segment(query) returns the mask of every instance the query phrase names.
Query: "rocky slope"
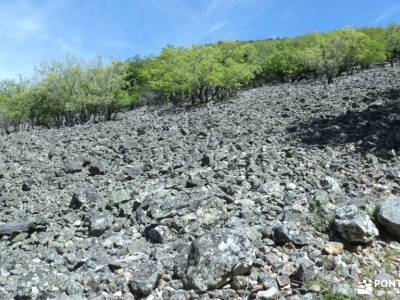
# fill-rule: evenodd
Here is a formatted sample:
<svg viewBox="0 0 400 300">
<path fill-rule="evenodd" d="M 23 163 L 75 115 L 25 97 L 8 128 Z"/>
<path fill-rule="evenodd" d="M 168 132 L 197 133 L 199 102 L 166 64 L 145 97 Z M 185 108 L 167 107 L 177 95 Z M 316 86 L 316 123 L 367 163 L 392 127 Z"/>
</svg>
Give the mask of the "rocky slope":
<svg viewBox="0 0 400 300">
<path fill-rule="evenodd" d="M 117 121 L 69 128 L 24 132 L 0 137 L 0 224 L 0 259 L 0 299 L 276 299 L 320 299 L 342 295 L 372 294 L 394 298 L 397 290 L 371 287 L 370 280 L 399 279 L 400 264 L 399 219 L 400 163 L 396 152 L 400 147 L 400 67 L 385 67 L 339 78 L 331 86 L 318 82 L 277 85 L 243 92 L 238 98 L 223 103 L 190 109 L 145 107 L 119 116 Z M 11 230 L 7 223 L 44 220 L 40 225 Z"/>
</svg>

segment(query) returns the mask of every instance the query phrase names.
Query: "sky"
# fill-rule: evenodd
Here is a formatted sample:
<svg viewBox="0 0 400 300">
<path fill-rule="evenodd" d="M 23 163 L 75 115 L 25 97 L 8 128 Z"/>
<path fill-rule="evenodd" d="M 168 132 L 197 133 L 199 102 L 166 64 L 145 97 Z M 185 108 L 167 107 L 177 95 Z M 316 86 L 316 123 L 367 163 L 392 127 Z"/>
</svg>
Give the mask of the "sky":
<svg viewBox="0 0 400 300">
<path fill-rule="evenodd" d="M 68 55 L 83 59 L 91 59 L 101 54 L 106 60 L 115 59 L 125 60 L 137 54 L 143 57 L 157 54 L 167 45 L 188 47 L 193 44 L 201 44 L 225 40 L 250 40 L 294 36 L 311 32 L 332 30 L 345 27 L 377 26 L 386 25 L 392 22 L 400 23 L 400 0 L 337 0 L 333 1 L 313 0 L 0 0 L 0 79 L 16 78 L 20 75 L 31 76 L 35 66 L 46 60 L 61 59 Z"/>
</svg>

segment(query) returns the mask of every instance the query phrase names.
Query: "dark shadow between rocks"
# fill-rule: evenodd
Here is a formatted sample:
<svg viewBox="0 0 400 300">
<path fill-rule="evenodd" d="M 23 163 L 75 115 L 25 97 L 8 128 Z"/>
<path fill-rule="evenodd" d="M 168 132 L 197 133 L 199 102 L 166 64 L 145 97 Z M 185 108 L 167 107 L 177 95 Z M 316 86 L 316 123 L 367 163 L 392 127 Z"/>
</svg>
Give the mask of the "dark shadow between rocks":
<svg viewBox="0 0 400 300">
<path fill-rule="evenodd" d="M 387 158 L 391 156 L 391 150 L 400 150 L 400 89 L 390 89 L 381 92 L 369 93 L 364 99 L 355 101 L 351 104 L 352 109 L 340 115 L 329 115 L 328 113 L 310 121 L 302 122 L 288 128 L 287 131 L 294 136 L 299 137 L 302 143 L 311 146 L 322 146 L 329 145 L 333 146 L 354 143 L 358 151 L 363 152 L 371 152 L 378 156 Z M 366 107 L 365 109 L 360 110 L 360 107 Z"/>
</svg>

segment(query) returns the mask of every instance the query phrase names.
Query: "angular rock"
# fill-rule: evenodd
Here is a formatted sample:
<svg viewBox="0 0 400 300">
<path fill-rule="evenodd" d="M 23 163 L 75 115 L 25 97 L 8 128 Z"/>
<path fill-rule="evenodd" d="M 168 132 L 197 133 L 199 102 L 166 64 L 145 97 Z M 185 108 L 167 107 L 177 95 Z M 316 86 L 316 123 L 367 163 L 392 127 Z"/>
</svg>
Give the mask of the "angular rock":
<svg viewBox="0 0 400 300">
<path fill-rule="evenodd" d="M 365 243 L 369 243 L 380 234 L 377 228 L 366 213 L 361 211 L 354 205 L 350 205 L 341 207 L 336 210 L 335 223 L 335 227 L 337 231 L 341 236 L 345 240 L 350 242 Z"/>
<path fill-rule="evenodd" d="M 72 161 L 67 161 L 64 165 L 64 169 L 65 173 L 70 174 L 77 173 L 82 171 L 82 164 L 80 162 Z"/>
<path fill-rule="evenodd" d="M 333 192 L 341 191 L 340 190 L 340 186 L 336 180 L 336 179 L 333 178 L 329 176 L 327 176 L 321 180 L 321 184 L 324 188 Z"/>
<path fill-rule="evenodd" d="M 92 190 L 88 189 L 85 190 L 76 192 L 75 191 L 72 195 L 70 203 L 70 208 L 75 209 L 79 209 L 83 206 L 87 207 L 91 207 L 95 205 L 97 200 L 98 200 L 98 196 L 97 193 Z"/>
<path fill-rule="evenodd" d="M 152 261 L 147 261 L 141 263 L 135 267 L 135 271 L 129 285 L 132 291 L 136 294 L 140 296 L 146 296 L 150 295 L 153 290 L 156 286 L 158 282 L 164 271 L 162 265 L 156 262 Z"/>
<path fill-rule="evenodd" d="M 22 185 L 22 190 L 25 191 L 30 191 L 32 189 L 34 182 L 34 181 L 30 179 L 25 181 L 24 181 Z"/>
<path fill-rule="evenodd" d="M 249 282 L 249 278 L 245 276 L 235 276 L 232 281 L 231 283 L 231 287 L 235 290 L 245 290 L 249 287 L 251 283 Z"/>
<path fill-rule="evenodd" d="M 309 282 L 315 278 L 315 267 L 313 262 L 307 259 L 303 258 L 302 258 L 297 261 L 296 260 L 297 269 L 294 273 L 290 275 L 290 279 L 297 284 L 301 285 Z"/>
<path fill-rule="evenodd" d="M 277 299 L 279 292 L 278 288 L 274 287 L 272 287 L 265 291 L 261 291 L 257 292 L 256 297 L 256 299 L 264 300 Z"/>
<path fill-rule="evenodd" d="M 109 193 L 107 197 L 110 205 L 117 205 L 125 203 L 131 200 L 132 198 L 132 194 L 129 190 L 125 189 L 118 189 Z"/>
<path fill-rule="evenodd" d="M 103 175 L 107 174 L 106 173 L 106 169 L 104 165 L 101 161 L 97 160 L 96 160 L 92 162 L 91 163 L 89 166 L 89 172 L 90 176 Z"/>
<path fill-rule="evenodd" d="M 289 286 L 290 284 L 290 277 L 287 275 L 281 275 L 276 278 L 278 279 L 276 279 L 279 286 L 279 287 L 283 288 L 281 287 Z"/>
<path fill-rule="evenodd" d="M 245 235 L 235 230 L 222 229 L 217 231 L 205 234 L 192 243 L 187 262 L 186 271 L 183 278 L 184 283 L 187 288 L 192 288 L 200 291 L 204 291 L 221 287 L 230 281 L 234 276 L 246 274 L 251 268 L 255 260 L 255 251 L 251 243 Z"/>
<path fill-rule="evenodd" d="M 382 203 L 378 205 L 376 213 L 377 220 L 380 225 L 391 234 L 398 239 L 400 239 L 400 198 L 395 200 L 387 200 Z"/>
<path fill-rule="evenodd" d="M 290 242 L 299 247 L 307 245 L 309 242 L 309 237 L 304 233 L 299 230 L 299 227 L 292 223 L 278 223 L 274 226 L 273 231 L 273 235 L 272 237 L 275 242 L 279 245 L 285 244 Z"/>
<path fill-rule="evenodd" d="M 69 207 L 73 209 L 77 209 L 81 208 L 84 203 L 84 202 L 78 193 L 73 193 Z"/>
<path fill-rule="evenodd" d="M 152 226 L 147 230 L 145 232 L 146 238 L 153 243 L 162 243 L 167 239 L 170 229 L 166 226 L 159 225 L 154 227 Z"/>
<path fill-rule="evenodd" d="M 90 224 L 89 231 L 90 236 L 100 236 L 107 230 L 111 227 L 113 220 L 113 216 L 107 213 L 104 213 L 104 214 L 92 216 L 90 220 Z"/>
<path fill-rule="evenodd" d="M 336 256 L 341 254 L 343 251 L 344 247 L 343 243 L 337 242 L 327 242 L 324 248 L 323 247 L 323 251 L 325 254 L 332 255 Z"/>
</svg>

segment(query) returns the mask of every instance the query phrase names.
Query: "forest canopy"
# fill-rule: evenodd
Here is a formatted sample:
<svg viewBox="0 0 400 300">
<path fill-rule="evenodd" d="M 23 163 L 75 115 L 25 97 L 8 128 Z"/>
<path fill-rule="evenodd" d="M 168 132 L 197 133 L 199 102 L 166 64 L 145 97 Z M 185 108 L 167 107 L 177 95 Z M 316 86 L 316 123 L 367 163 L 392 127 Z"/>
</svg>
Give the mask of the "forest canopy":
<svg viewBox="0 0 400 300">
<path fill-rule="evenodd" d="M 239 90 L 274 82 L 289 82 L 305 79 L 321 79 L 330 83 L 338 76 L 351 73 L 358 69 L 368 68 L 372 65 L 387 62 L 393 64 L 400 59 L 400 26 L 393 24 L 385 28 L 371 27 L 356 29 L 348 28 L 326 33 L 313 33 L 293 38 L 275 39 L 243 42 L 239 41 L 225 41 L 214 44 L 184 48 L 168 46 L 163 49 L 160 55 L 144 58 L 136 56 L 126 61 L 114 61 L 105 65 L 100 57 L 93 61 L 87 62 L 69 57 L 62 61 L 53 61 L 44 63 L 38 67 L 33 78 L 26 80 L 5 80 L 0 82 L 0 127 L 6 132 L 24 127 L 44 126 L 49 127 L 70 126 L 91 121 L 111 120 L 121 111 L 134 107 L 144 93 L 151 91 L 162 101 L 177 104 L 191 104 L 204 103 L 216 99 L 221 100 L 235 95 Z"/>
</svg>

